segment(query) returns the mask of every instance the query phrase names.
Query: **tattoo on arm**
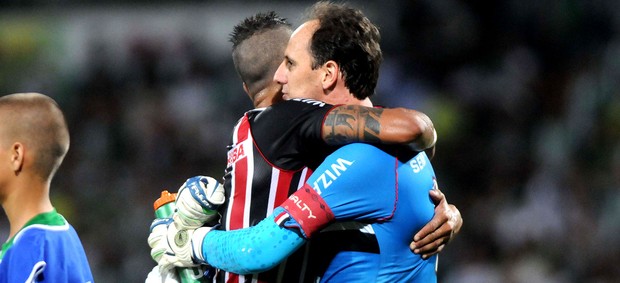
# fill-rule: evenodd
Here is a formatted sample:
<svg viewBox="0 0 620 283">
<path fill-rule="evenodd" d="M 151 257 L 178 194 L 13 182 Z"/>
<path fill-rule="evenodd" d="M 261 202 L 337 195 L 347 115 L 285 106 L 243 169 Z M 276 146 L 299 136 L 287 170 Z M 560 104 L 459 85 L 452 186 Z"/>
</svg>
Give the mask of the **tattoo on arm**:
<svg viewBox="0 0 620 283">
<path fill-rule="evenodd" d="M 349 106 L 339 107 L 331 111 L 326 118 L 324 125 L 324 137 L 327 144 L 336 145 L 346 144 L 354 142 L 380 143 L 380 124 L 379 120 L 383 112 L 382 108 L 371 108 L 355 106 Z"/>
</svg>

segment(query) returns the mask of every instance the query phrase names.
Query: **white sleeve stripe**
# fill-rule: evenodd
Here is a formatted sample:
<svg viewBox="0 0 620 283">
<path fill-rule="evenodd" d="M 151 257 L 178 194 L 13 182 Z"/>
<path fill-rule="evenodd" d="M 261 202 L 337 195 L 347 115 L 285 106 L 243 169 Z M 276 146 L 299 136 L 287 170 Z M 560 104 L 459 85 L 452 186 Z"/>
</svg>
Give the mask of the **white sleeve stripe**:
<svg viewBox="0 0 620 283">
<path fill-rule="evenodd" d="M 275 205 L 275 201 L 279 180 L 280 170 L 277 169 L 272 167 L 271 174 L 271 181 L 269 191 L 269 197 L 267 209 L 265 217 L 266 216 L 268 216 L 272 214 Z"/>
<path fill-rule="evenodd" d="M 31 229 L 38 229 L 52 231 L 66 231 L 69 229 L 69 225 L 66 219 L 64 224 L 59 226 L 55 225 L 37 224 L 35 224 L 29 225 L 18 232 L 15 236 L 13 242 L 17 244 L 18 241 L 25 232 Z"/>
<path fill-rule="evenodd" d="M 46 266 L 46 262 L 42 261 L 36 262 L 29 276 L 26 280 L 25 283 L 34 283 L 37 276 L 43 273 L 44 270 Z"/>
</svg>

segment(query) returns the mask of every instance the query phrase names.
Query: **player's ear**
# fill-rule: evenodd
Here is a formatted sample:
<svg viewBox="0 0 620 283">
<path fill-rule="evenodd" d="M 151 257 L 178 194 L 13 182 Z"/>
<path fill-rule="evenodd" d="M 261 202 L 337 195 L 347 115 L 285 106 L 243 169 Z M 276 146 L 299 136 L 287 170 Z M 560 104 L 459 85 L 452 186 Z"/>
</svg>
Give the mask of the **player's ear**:
<svg viewBox="0 0 620 283">
<path fill-rule="evenodd" d="M 10 158 L 11 168 L 14 172 L 16 176 L 22 169 L 24 161 L 24 157 L 25 151 L 23 144 L 17 142 L 12 145 L 10 152 Z"/>
<path fill-rule="evenodd" d="M 330 60 L 325 63 L 324 63 L 322 68 L 324 73 L 323 74 L 322 82 L 323 88 L 324 89 L 333 89 L 337 82 L 340 75 L 340 72 L 338 64 L 334 61 Z"/>
</svg>

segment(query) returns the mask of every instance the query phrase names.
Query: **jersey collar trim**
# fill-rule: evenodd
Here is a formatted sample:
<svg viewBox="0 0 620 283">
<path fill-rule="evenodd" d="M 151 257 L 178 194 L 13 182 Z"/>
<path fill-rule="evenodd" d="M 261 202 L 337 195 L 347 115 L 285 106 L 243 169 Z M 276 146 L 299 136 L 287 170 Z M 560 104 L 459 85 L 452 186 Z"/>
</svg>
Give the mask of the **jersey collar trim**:
<svg viewBox="0 0 620 283">
<path fill-rule="evenodd" d="M 2 245 L 2 249 L 0 251 L 0 261 L 6 252 L 19 238 L 25 231 L 31 228 L 38 228 L 48 230 L 57 230 L 55 231 L 67 230 L 69 226 L 67 221 L 61 214 L 57 213 L 55 207 L 52 211 L 44 213 L 39 214 L 34 217 L 28 221 L 20 231 L 5 243 Z"/>
</svg>

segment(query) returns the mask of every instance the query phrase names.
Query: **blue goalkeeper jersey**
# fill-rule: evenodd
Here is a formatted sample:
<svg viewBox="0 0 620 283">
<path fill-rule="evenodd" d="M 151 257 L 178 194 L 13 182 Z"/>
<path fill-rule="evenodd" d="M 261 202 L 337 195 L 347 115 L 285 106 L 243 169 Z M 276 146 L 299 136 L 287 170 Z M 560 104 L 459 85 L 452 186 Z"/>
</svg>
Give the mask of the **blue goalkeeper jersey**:
<svg viewBox="0 0 620 283">
<path fill-rule="evenodd" d="M 376 147 L 365 144 L 353 144 L 344 147 L 328 157 L 324 162 L 307 181 L 325 200 L 339 222 L 328 227 L 311 240 L 310 245 L 313 254 L 310 265 L 319 266 L 317 272 L 322 282 L 436 282 L 436 255 L 425 260 L 410 251 L 409 245 L 414 236 L 434 215 L 434 204 L 430 198 L 429 191 L 437 186 L 435 174 L 431 164 L 425 153 L 421 152 L 406 162 L 401 161 Z M 341 222 L 352 219 L 357 222 Z"/>
<path fill-rule="evenodd" d="M 51 212 L 39 214 L 29 221 L 18 233 L 2 246 L 0 254 L 0 283 L 28 282 L 69 282 L 82 283 L 94 281 L 82 244 L 74 228 L 55 209 Z"/>
<path fill-rule="evenodd" d="M 430 198 L 429 191 L 437 186 L 434 171 L 425 153 L 419 153 L 405 163 L 395 157 L 373 146 L 362 144 L 352 144 L 343 147 L 327 157 L 306 182 L 308 190 L 317 192 L 331 211 L 337 222 L 314 236 L 306 247 L 311 251 L 307 272 L 316 276 L 313 282 L 436 282 L 436 255 L 426 260 L 410 251 L 409 244 L 415 235 L 434 215 L 434 204 Z M 302 246 L 306 239 L 293 229 L 275 223 L 285 223 L 276 219 L 283 208 L 278 207 L 271 216 L 253 227 L 229 232 L 213 231 L 207 234 L 203 242 L 202 253 L 208 263 L 220 268 L 241 274 L 251 273 L 270 268 Z M 294 221 L 299 222 L 304 218 L 297 217 Z M 318 210 L 309 214 L 317 215 Z"/>
</svg>

